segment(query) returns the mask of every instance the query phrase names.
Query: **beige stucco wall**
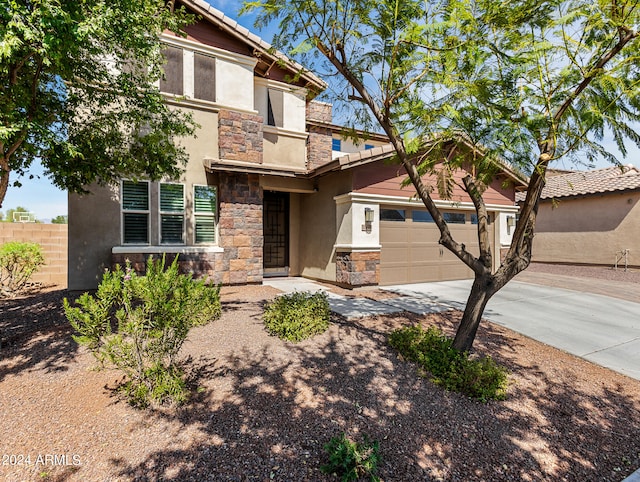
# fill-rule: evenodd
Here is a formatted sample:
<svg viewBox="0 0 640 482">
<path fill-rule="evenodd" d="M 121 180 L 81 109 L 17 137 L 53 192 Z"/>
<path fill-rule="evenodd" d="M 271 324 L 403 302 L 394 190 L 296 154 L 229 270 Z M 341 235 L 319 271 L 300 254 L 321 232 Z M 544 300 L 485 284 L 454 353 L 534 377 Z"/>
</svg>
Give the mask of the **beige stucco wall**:
<svg viewBox="0 0 640 482">
<path fill-rule="evenodd" d="M 352 182 L 351 174 L 343 172 L 322 177 L 318 181 L 318 191 L 312 194 L 306 194 L 301 196 L 300 223 L 300 251 L 301 275 L 315 279 L 320 279 L 335 282 L 336 276 L 335 243 L 337 238 L 336 205 L 333 197 L 350 192 Z"/>
<path fill-rule="evenodd" d="M 119 185 L 109 188 L 90 186 L 91 194 L 86 195 L 68 194 L 69 225 L 68 290 L 84 290 L 95 289 L 101 279 L 105 268 L 110 267 L 111 259 L 111 247 L 120 244 L 120 224 Z"/>
<path fill-rule="evenodd" d="M 629 264 L 640 267 L 640 192 L 631 193 L 615 193 L 571 199 L 560 199 L 555 207 L 549 202 L 540 203 L 533 247 L 533 261 L 539 262 L 614 265 L 616 252 L 629 248 Z"/>
<path fill-rule="evenodd" d="M 306 137 L 298 135 L 288 135 L 284 132 L 280 131 L 279 132 L 271 131 L 271 127 L 265 126 L 264 130 L 263 145 L 263 163 L 268 164 L 273 164 L 303 171 L 306 167 Z"/>
</svg>

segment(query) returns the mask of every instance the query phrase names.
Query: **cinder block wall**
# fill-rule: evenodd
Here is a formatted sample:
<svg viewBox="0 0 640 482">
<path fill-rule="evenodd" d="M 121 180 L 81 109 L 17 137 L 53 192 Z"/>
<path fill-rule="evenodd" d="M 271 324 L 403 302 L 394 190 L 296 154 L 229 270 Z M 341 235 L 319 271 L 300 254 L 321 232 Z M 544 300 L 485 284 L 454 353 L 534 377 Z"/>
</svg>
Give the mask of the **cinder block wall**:
<svg viewBox="0 0 640 482">
<path fill-rule="evenodd" d="M 0 245 L 11 241 L 32 242 L 39 244 L 43 251 L 45 259 L 45 265 L 41 266 L 39 271 L 33 276 L 32 281 L 49 285 L 54 284 L 63 288 L 67 288 L 67 276 L 68 254 L 67 246 L 68 240 L 68 225 L 64 224 L 9 223 L 0 222 Z"/>
</svg>

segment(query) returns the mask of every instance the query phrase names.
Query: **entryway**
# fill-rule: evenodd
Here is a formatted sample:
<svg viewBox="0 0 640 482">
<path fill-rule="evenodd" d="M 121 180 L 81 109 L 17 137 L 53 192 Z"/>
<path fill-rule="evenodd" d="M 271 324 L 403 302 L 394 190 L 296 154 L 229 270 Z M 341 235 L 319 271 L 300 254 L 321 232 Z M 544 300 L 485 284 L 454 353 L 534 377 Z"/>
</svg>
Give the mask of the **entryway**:
<svg viewBox="0 0 640 482">
<path fill-rule="evenodd" d="M 263 277 L 280 276 L 288 276 L 289 272 L 289 193 L 285 192 L 268 191 L 264 191 L 263 196 Z"/>
</svg>

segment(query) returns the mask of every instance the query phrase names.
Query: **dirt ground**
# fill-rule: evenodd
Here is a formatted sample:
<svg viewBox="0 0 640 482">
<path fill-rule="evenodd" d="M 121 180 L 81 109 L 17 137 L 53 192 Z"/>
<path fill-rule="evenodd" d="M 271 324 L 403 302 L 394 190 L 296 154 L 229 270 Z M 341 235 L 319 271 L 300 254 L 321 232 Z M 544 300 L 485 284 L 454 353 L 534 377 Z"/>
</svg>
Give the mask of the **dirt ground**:
<svg viewBox="0 0 640 482">
<path fill-rule="evenodd" d="M 93 358 L 75 344 L 60 306 L 65 290 L 47 289 L 16 300 L 0 301 L 0 412 L 2 416 L 0 480 L 93 481 L 204 481 L 266 481 L 339 480 L 318 470 L 327 459 L 322 446 L 332 437 L 344 433 L 356 439 L 366 434 L 380 443 L 381 461 L 378 473 L 384 481 L 431 480 L 462 481 L 619 481 L 640 467 L 640 383 L 487 322 L 480 329 L 475 347 L 479 354 L 490 354 L 511 371 L 508 400 L 483 404 L 440 390 L 388 346 L 385 338 L 391 329 L 413 323 L 437 324 L 452 334 L 460 313 L 419 317 L 407 314 L 348 322 L 335 317 L 328 332 L 295 345 L 267 335 L 260 320 L 264 302 L 278 293 L 264 286 L 223 287 L 223 317 L 219 320 L 193 330 L 183 350 L 195 395 L 184 407 L 139 411 L 119 400 L 112 392 L 120 377 L 115 371 L 92 371 Z"/>
</svg>

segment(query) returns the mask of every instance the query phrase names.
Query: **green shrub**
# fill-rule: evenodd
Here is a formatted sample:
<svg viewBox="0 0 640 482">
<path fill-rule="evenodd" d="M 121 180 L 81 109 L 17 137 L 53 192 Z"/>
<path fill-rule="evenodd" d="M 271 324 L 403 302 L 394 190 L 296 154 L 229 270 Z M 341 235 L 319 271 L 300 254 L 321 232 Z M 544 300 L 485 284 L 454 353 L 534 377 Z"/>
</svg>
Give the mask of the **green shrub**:
<svg viewBox="0 0 640 482">
<path fill-rule="evenodd" d="M 330 309 L 327 294 L 319 291 L 315 293 L 297 291 L 292 293 L 280 296 L 266 305 L 263 317 L 268 332 L 288 341 L 297 342 L 323 332 L 329 327 Z"/>
<path fill-rule="evenodd" d="M 390 334 L 389 341 L 390 345 L 399 351 L 405 358 L 418 364 L 425 370 L 431 373 L 433 382 L 448 390 L 462 393 L 472 398 L 485 402 L 491 399 L 500 400 L 506 398 L 507 378 L 507 373 L 506 369 L 498 365 L 489 357 L 477 359 L 470 358 L 468 353 L 462 353 L 452 348 L 452 340 L 435 327 L 430 327 L 424 331 L 419 325 L 396 330 Z"/>
<path fill-rule="evenodd" d="M 83 294 L 77 301 L 78 307 L 72 307 L 66 298 L 64 302 L 66 316 L 77 333 L 73 338 L 80 344 L 88 347 L 102 366 L 108 363 L 125 373 L 126 381 L 119 388 L 134 406 L 145 407 L 152 403 L 159 404 L 169 402 L 179 404 L 186 400 L 188 393 L 184 379 L 184 374 L 177 360 L 177 355 L 191 328 L 219 318 L 221 311 L 219 288 L 207 284 L 203 281 L 193 281 L 190 275 L 178 274 L 177 256 L 165 271 L 165 259 L 155 261 L 150 256 L 145 276 L 138 276 L 128 262 L 124 272 L 119 265 L 114 271 L 106 271 L 95 295 Z"/>
<path fill-rule="evenodd" d="M 380 479 L 375 475 L 379 461 L 379 443 L 376 441 L 370 442 L 365 434 L 362 444 L 351 440 L 344 433 L 339 437 L 333 437 L 328 443 L 324 445 L 324 450 L 328 453 L 329 461 L 326 465 L 321 466 L 320 470 L 324 473 L 337 475 L 341 477 L 342 482 L 355 481 L 362 477 L 368 476 L 371 481 L 379 481 Z"/>
<path fill-rule="evenodd" d="M 34 273 L 38 271 L 39 267 L 44 264 L 44 257 L 40 245 L 34 243 L 13 241 L 5 244 L 0 247 L 0 292 L 9 296 L 13 295 L 24 289 Z"/>
</svg>

